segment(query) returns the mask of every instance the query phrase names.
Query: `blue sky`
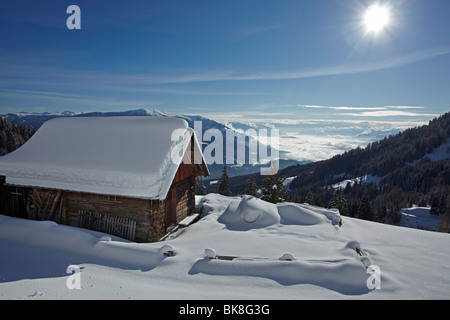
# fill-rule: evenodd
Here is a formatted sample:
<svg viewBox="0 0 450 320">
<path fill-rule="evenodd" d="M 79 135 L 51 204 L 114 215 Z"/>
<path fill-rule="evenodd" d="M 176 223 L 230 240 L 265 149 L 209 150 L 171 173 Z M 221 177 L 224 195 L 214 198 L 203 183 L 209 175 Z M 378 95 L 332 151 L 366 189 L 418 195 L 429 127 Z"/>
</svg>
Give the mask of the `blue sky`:
<svg viewBox="0 0 450 320">
<path fill-rule="evenodd" d="M 270 122 L 312 119 L 340 121 L 425 121 L 450 110 L 450 23 L 448 19 L 450 0 L 395 0 L 378 2 L 390 8 L 392 22 L 380 34 L 367 34 L 362 21 L 366 8 L 377 1 L 359 0 L 304 0 L 258 1 L 130 0 L 87 1 L 83 0 L 0 1 L 0 6 L 0 113 L 24 111 L 31 112 L 58 111 L 116 111 L 143 108 L 190 114 L 202 114 L 224 120 L 243 119 L 262 119 Z M 67 6 L 77 4 L 81 10 L 81 30 L 69 30 L 66 26 Z"/>
</svg>

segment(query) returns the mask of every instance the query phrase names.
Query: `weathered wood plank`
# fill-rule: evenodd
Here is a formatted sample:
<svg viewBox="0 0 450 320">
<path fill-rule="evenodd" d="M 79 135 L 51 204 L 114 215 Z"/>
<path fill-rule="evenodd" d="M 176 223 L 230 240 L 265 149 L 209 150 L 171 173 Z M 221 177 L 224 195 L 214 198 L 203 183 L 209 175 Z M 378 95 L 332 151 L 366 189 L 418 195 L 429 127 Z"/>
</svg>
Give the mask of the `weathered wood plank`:
<svg viewBox="0 0 450 320">
<path fill-rule="evenodd" d="M 180 226 L 184 227 L 188 226 L 193 223 L 193 222 L 199 218 L 200 214 L 196 213 L 189 215 L 181 221 L 179 223 Z"/>
<path fill-rule="evenodd" d="M 79 227 L 101 232 L 113 235 L 129 240 L 134 241 L 136 226 L 136 221 L 126 218 L 107 215 L 98 213 L 94 213 L 81 210 L 78 212 L 79 222 Z"/>
</svg>

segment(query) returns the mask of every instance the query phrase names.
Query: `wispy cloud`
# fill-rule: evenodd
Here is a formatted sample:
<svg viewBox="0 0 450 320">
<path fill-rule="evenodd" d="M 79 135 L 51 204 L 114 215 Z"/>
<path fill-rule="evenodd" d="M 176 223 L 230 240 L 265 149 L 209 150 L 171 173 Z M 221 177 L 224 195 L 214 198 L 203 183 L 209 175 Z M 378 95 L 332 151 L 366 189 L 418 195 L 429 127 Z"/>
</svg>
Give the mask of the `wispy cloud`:
<svg viewBox="0 0 450 320">
<path fill-rule="evenodd" d="M 424 51 L 416 52 L 399 56 L 384 60 L 364 63 L 360 64 L 345 64 L 333 66 L 304 69 L 293 71 L 274 71 L 249 73 L 245 74 L 245 73 L 240 74 L 231 72 L 227 74 L 223 74 L 214 78 L 204 78 L 203 81 L 236 80 L 280 80 L 297 79 L 330 76 L 354 74 L 369 72 L 398 67 L 441 56 L 450 54 L 450 47 L 445 48 L 436 48 Z"/>
<path fill-rule="evenodd" d="M 362 107 L 342 106 L 331 106 L 311 105 L 297 105 L 297 106 L 305 108 L 320 109 L 324 109 L 343 110 L 386 110 L 386 107 Z"/>
<path fill-rule="evenodd" d="M 75 70 L 39 65 L 35 61 L 28 64 L 0 63 L 0 97 L 20 97 L 23 106 L 31 102 L 34 106 L 57 105 L 81 105 L 85 108 L 93 106 L 109 107 L 118 106 L 146 106 L 164 103 L 166 98 L 161 95 L 224 96 L 239 96 L 266 95 L 271 93 L 255 89 L 255 92 L 250 92 L 241 86 L 234 90 L 206 88 L 198 85 L 221 81 L 234 81 L 285 80 L 361 73 L 397 67 L 441 56 L 450 54 L 450 47 L 446 48 L 438 48 L 407 54 L 376 62 L 368 62 L 364 64 L 344 64 L 327 67 L 316 67 L 291 71 L 277 71 L 249 72 L 245 70 L 199 70 L 195 73 L 191 70 L 162 70 L 161 74 L 151 73 L 109 72 L 94 70 Z M 420 106 L 383 106 L 377 107 L 355 106 L 335 106 L 301 105 L 306 108 L 323 108 L 331 109 L 337 112 L 350 111 L 346 116 L 360 117 L 407 116 L 436 116 L 413 111 L 424 108 Z M 0 107 L 4 108 L 11 102 L 5 101 Z M 158 96 L 144 96 L 145 94 L 161 94 Z M 17 99 L 13 105 L 20 105 Z M 115 99 L 111 97 L 123 97 Z M 30 98 L 25 102 L 26 97 Z"/>
<path fill-rule="evenodd" d="M 0 98 L 14 98 L 17 106 L 13 108 L 6 105 L 0 105 L 1 111 L 2 112 L 9 110 L 12 112 L 17 111 L 17 108 L 34 109 L 42 109 L 45 111 L 49 111 L 44 108 L 35 106 L 56 106 L 59 108 L 62 106 L 69 106 L 68 109 L 74 106 L 78 107 L 89 108 L 103 109 L 116 108 L 136 108 L 156 106 L 161 104 L 161 101 L 158 101 L 146 99 L 120 99 L 113 97 L 81 95 L 82 94 L 69 94 L 56 92 L 25 90 L 0 89 Z M 33 107 L 29 105 L 30 101 L 33 101 Z M 21 107 L 18 105 L 24 105 Z"/>
<path fill-rule="evenodd" d="M 252 122 L 265 123 L 269 121 L 276 124 L 278 120 L 284 119 L 288 119 L 293 115 L 289 113 L 277 112 L 273 112 L 257 111 L 259 112 L 251 111 L 235 111 L 233 112 L 201 112 L 202 116 L 212 119 L 220 123 L 237 122 L 245 123 L 249 121 Z M 199 113 L 188 113 L 188 115 L 196 115 Z M 258 114 L 257 118 L 254 114 Z"/>
<path fill-rule="evenodd" d="M 386 108 L 397 109 L 423 109 L 426 107 L 420 106 L 389 106 Z"/>
<path fill-rule="evenodd" d="M 418 117 L 435 117 L 439 115 L 434 114 L 430 114 L 418 112 L 408 111 L 403 111 L 408 109 L 413 110 L 426 109 L 422 106 L 387 106 L 375 107 L 341 106 L 332 106 L 310 105 L 296 105 L 303 108 L 320 109 L 329 109 L 343 111 L 359 111 L 357 112 L 342 112 L 337 114 L 339 115 L 357 117 L 391 117 L 395 116 Z"/>
<path fill-rule="evenodd" d="M 14 96 L 20 96 L 27 95 L 37 97 L 49 97 L 70 98 L 77 98 L 75 99 L 87 98 L 87 96 L 85 96 L 77 94 L 70 94 L 58 92 L 43 91 L 33 90 L 10 89 L 4 89 L 0 88 L 0 95 L 7 96 L 5 95 Z"/>
<path fill-rule="evenodd" d="M 212 70 L 194 73 L 190 72 L 181 72 L 177 74 L 128 74 L 81 70 L 68 70 L 31 66 L 24 66 L 0 64 L 0 75 L 3 79 L 0 85 L 16 84 L 27 85 L 38 85 L 45 84 L 57 87 L 65 86 L 73 88 L 86 87 L 104 90 L 130 89 L 137 90 L 148 90 L 150 86 L 158 85 L 226 81 L 276 80 L 286 80 L 362 73 L 398 67 L 441 56 L 450 54 L 450 47 L 445 48 L 437 48 L 398 56 L 383 60 L 357 64 L 343 64 L 332 66 L 325 66 L 286 71 L 273 71 L 251 72 L 231 70 Z"/>
<path fill-rule="evenodd" d="M 414 112 L 410 112 L 398 110 L 380 110 L 378 111 L 366 111 L 358 113 L 343 113 L 340 115 L 345 115 L 357 117 L 390 117 L 397 116 L 418 117 L 435 117 L 439 115 L 435 114 L 427 114 Z"/>
</svg>

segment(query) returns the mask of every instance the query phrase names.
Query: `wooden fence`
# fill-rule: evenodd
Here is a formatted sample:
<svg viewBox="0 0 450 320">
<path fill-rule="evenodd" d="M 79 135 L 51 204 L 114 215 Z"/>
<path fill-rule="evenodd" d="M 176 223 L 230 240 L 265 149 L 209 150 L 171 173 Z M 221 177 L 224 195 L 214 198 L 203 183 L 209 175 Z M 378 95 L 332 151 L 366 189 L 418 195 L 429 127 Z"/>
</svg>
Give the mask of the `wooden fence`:
<svg viewBox="0 0 450 320">
<path fill-rule="evenodd" d="M 81 210 L 79 212 L 79 227 L 109 234 L 117 236 L 134 242 L 136 226 L 136 221 L 132 219 L 124 217 L 107 215 L 103 214 L 88 212 Z"/>
</svg>

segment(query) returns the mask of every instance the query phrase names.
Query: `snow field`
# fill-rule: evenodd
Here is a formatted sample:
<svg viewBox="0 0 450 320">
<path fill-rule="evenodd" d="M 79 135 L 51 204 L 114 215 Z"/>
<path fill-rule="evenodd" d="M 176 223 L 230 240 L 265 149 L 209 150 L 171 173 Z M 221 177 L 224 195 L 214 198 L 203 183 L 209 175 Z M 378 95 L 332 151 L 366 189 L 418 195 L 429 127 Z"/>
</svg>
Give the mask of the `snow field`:
<svg viewBox="0 0 450 320">
<path fill-rule="evenodd" d="M 207 248 L 204 255 L 209 259 L 219 259 L 214 261 L 204 260 L 199 260 L 191 271 L 193 273 L 203 273 L 215 275 L 240 275 L 261 277 L 271 279 L 283 285 L 306 284 L 313 284 L 346 294 L 359 294 L 368 292 L 366 281 L 367 277 L 364 263 L 359 262 L 355 252 L 355 257 L 335 260 L 322 260 L 318 259 L 312 260 L 297 260 L 291 253 L 284 253 L 279 259 L 272 259 L 257 257 L 226 257 L 222 260 L 216 253 L 214 249 Z M 329 211 L 323 215 L 321 210 L 315 210 L 307 205 L 300 205 L 292 203 L 286 203 L 275 205 L 250 196 L 245 197 L 231 201 L 224 213 L 219 217 L 218 221 L 226 224 L 229 229 L 245 231 L 249 229 L 267 227 L 277 224 L 286 224 L 310 226 L 321 224 L 331 224 L 341 217 L 337 211 Z M 354 250 L 359 243 L 349 246 Z"/>
<path fill-rule="evenodd" d="M 252 197 L 226 197 L 214 194 L 195 199 L 203 209 L 201 220 L 163 242 L 146 244 L 132 243 L 115 237 L 82 229 L 59 225 L 52 222 L 39 222 L 0 216 L 0 299 L 341 299 L 346 298 L 355 299 L 441 299 L 450 297 L 449 235 L 379 224 L 345 217 L 341 227 L 335 222 L 341 218 L 339 212 L 302 204 L 285 203 L 274 205 Z M 69 290 L 65 284 L 69 275 L 66 270 L 69 265 L 80 265 L 81 290 Z M 377 266 L 381 273 L 381 290 L 370 289 L 367 284 L 372 266 Z"/>
<path fill-rule="evenodd" d="M 430 207 L 419 207 L 415 206 L 410 208 L 405 208 L 401 210 L 401 221 L 396 225 L 400 226 L 412 228 L 420 228 L 422 227 L 431 230 L 435 228 L 441 217 L 436 215 L 430 215 Z"/>
</svg>

